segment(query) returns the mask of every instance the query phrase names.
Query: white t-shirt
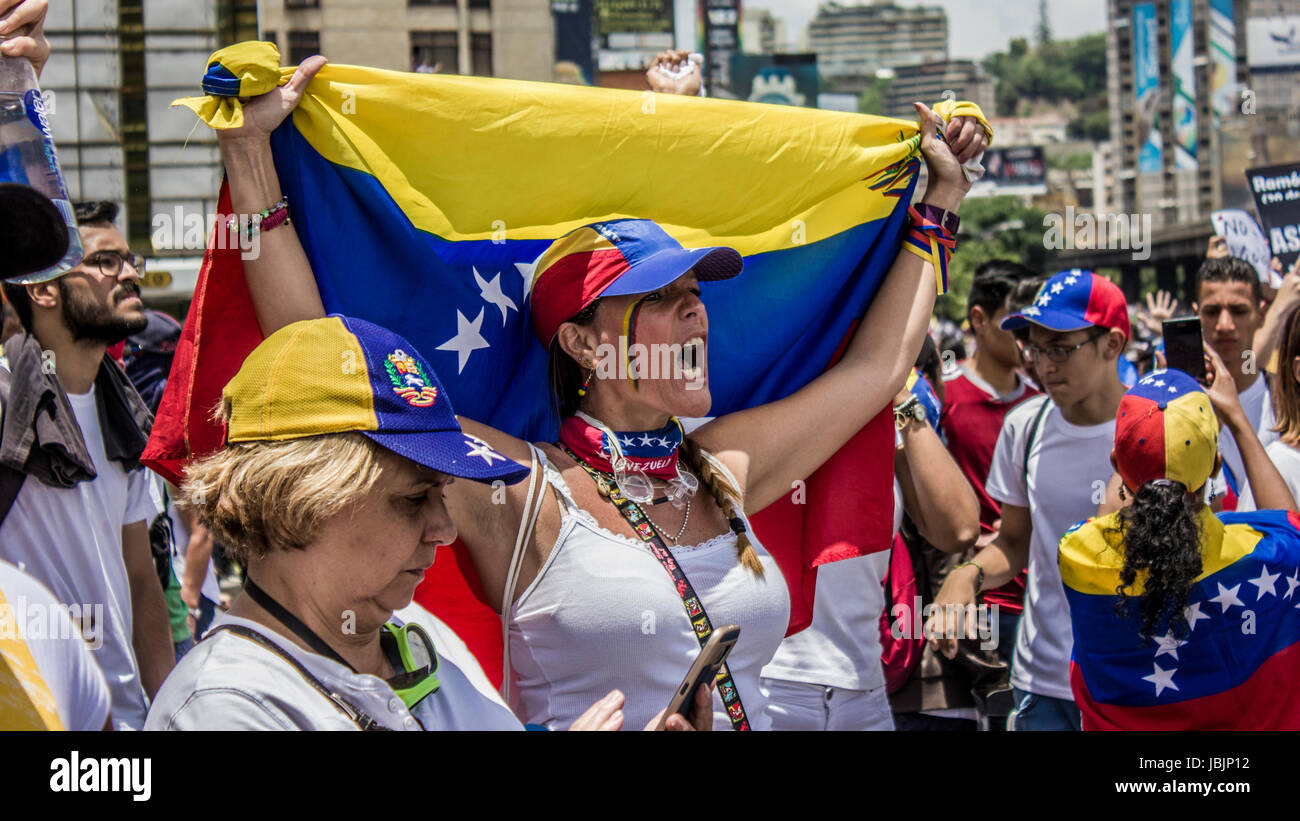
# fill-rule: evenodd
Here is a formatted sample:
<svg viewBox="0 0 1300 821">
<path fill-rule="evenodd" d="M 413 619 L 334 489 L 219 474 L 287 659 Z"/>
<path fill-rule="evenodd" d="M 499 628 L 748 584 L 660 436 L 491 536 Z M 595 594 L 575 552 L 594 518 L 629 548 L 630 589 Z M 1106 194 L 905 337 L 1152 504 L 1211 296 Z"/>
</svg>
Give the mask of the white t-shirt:
<svg viewBox="0 0 1300 821">
<path fill-rule="evenodd" d="M 96 480 L 80 482 L 70 488 L 52 488 L 29 476 L 0 528 L 0 558 L 10 561 L 45 584 L 60 602 L 79 605 L 103 615 L 103 623 L 95 623 L 89 636 L 93 643 L 103 642 L 93 655 L 106 676 L 112 696 L 112 716 L 116 729 L 141 729 L 147 708 L 132 644 L 131 592 L 123 555 L 122 526 L 149 520 L 159 512 L 149 494 L 150 473 L 140 468 L 128 475 L 117 462 L 107 459 L 92 387 L 90 394 L 67 395 L 97 474 Z"/>
<path fill-rule="evenodd" d="M 1068 672 L 1072 646 L 1072 625 L 1058 565 L 1059 540 L 1070 526 L 1095 514 L 1113 469 L 1108 457 L 1113 446 L 1114 420 L 1091 426 L 1077 426 L 1067 422 L 1055 404 L 1040 423 L 1029 458 L 1028 483 L 1024 465 L 1026 441 L 1034 418 L 1048 398 L 1044 395 L 1027 400 L 1008 412 L 996 444 L 986 491 L 999 502 L 1030 509 L 1032 527 L 1024 610 L 1019 626 L 1011 682 L 1015 688 L 1033 693 L 1073 701 Z"/>
<path fill-rule="evenodd" d="M 150 709 L 146 730 L 358 730 L 358 726 L 278 654 L 229 631 L 217 631 L 197 644 L 171 672 Z M 323 684 L 390 730 L 522 730 L 522 726 L 497 693 L 464 643 L 442 622 L 415 603 L 394 613 L 392 622 L 419 624 L 430 635 L 439 658 L 437 691 L 422 700 L 412 713 L 387 683 L 377 676 L 357 673 L 331 659 L 312 653 L 267 627 L 245 619 L 219 614 L 212 625 L 233 624 L 256 630 L 280 646 Z"/>
<path fill-rule="evenodd" d="M 889 568 L 890 551 L 829 563 L 818 568 L 812 621 L 809 627 L 784 639 L 772 660 L 762 670 L 762 677 L 861 691 L 874 690 L 885 685 L 881 659 L 880 620 L 884 605 L 883 579 Z M 898 533 L 903 511 L 901 488 L 894 480 L 894 536 Z"/>
<path fill-rule="evenodd" d="M 1279 439 L 1274 439 L 1265 449 L 1268 456 L 1281 475 L 1294 497 L 1300 502 L 1300 451 Z M 1237 511 L 1252 511 L 1257 509 L 1251 490 L 1248 486 L 1244 494 L 1239 500 Z"/>
<path fill-rule="evenodd" d="M 96 731 L 102 729 L 109 714 L 110 693 L 104 676 L 78 626 L 45 586 L 13 565 L 0 560 L 0 655 L 16 673 L 22 660 L 10 657 L 14 651 L 21 653 L 20 645 L 25 646 L 36 666 L 36 671 L 27 670 L 25 675 L 35 675 L 44 683 L 43 687 L 37 685 L 36 692 L 48 692 L 65 730 Z M 4 712 L 5 694 L 0 691 L 0 729 L 5 728 Z"/>
<path fill-rule="evenodd" d="M 1249 388 L 1239 394 L 1239 400 L 1248 419 L 1258 434 L 1262 445 L 1266 447 L 1279 436 L 1272 429 L 1276 423 L 1270 392 L 1264 375 L 1260 374 Z M 1242 457 L 1234 436 L 1227 427 L 1220 427 L 1219 451 L 1223 458 L 1224 467 L 1214 479 L 1212 485 L 1214 497 L 1224 495 L 1229 488 L 1225 471 L 1230 468 L 1237 483 L 1238 510 L 1247 511 L 1255 507 L 1241 507 L 1241 499 L 1249 493 L 1249 486 Z"/>
</svg>

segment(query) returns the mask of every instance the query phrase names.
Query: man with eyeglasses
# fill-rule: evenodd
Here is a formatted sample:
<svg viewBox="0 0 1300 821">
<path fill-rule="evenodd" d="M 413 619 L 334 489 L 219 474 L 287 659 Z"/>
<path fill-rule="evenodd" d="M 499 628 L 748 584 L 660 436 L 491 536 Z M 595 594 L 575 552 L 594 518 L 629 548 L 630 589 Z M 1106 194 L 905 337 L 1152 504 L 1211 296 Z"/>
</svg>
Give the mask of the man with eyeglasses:
<svg viewBox="0 0 1300 821">
<path fill-rule="evenodd" d="M 970 562 L 953 570 L 934 603 L 972 605 L 981 591 L 999 587 L 1027 567 L 1028 578 L 1011 679 L 1017 707 L 1008 723 L 1012 730 L 1079 730 L 1081 721 L 1069 680 L 1072 629 L 1057 560 L 1059 540 L 1070 526 L 1095 514 L 1113 470 L 1109 458 L 1118 406 L 1125 390 L 1117 375 L 1116 362 L 1131 335 L 1126 301 L 1119 287 L 1092 272 L 1066 271 L 1047 279 L 1031 305 L 1002 319 L 1002 329 L 1028 328 L 1023 349 L 1047 395 L 1025 400 L 1008 413 L 997 442 L 986 488 L 1001 505 L 1001 527 L 997 537 Z M 973 625 L 941 610 L 929 627 L 945 637 L 962 628 L 971 636 Z M 956 652 L 955 640 L 934 639 L 947 656 Z"/>
<path fill-rule="evenodd" d="M 86 628 L 96 659 L 110 683 L 112 725 L 119 729 L 143 729 L 146 711 L 145 694 L 155 694 L 175 661 L 165 603 L 154 567 L 147 524 L 159 511 L 150 494 L 151 476 L 138 464 L 153 417 L 119 366 L 105 351 L 146 326 L 139 286 L 141 263 L 115 225 L 118 209 L 113 203 L 93 202 L 75 206 L 85 256 L 82 263 L 66 272 L 6 280 L 3 289 L 24 327 L 6 346 L 11 385 L 4 399 L 4 424 L 0 434 L 0 469 L 21 474 L 16 493 L 0 500 L 0 557 L 20 566 L 50 588 L 61 603 L 80 605 L 100 617 Z"/>
</svg>

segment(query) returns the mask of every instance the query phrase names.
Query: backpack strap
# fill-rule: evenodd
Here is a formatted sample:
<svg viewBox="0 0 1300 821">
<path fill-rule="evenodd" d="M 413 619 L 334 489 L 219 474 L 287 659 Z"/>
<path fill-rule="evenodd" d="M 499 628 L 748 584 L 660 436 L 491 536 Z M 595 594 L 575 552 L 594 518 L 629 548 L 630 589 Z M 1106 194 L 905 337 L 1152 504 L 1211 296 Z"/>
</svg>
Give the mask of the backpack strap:
<svg viewBox="0 0 1300 821">
<path fill-rule="evenodd" d="M 26 477 L 26 473 L 0 464 L 0 523 L 1 525 L 18 497 Z M 8 403 L 11 381 L 11 374 L 7 369 L 0 367 L 0 430 L 3 426 L 4 410 Z"/>
<path fill-rule="evenodd" d="M 1028 464 L 1031 451 L 1044 418 L 1052 406 L 1052 399 L 1048 396 L 1036 414 L 1029 430 L 1024 451 L 1024 466 L 1023 471 L 1025 485 L 1028 489 L 1029 468 Z"/>
</svg>

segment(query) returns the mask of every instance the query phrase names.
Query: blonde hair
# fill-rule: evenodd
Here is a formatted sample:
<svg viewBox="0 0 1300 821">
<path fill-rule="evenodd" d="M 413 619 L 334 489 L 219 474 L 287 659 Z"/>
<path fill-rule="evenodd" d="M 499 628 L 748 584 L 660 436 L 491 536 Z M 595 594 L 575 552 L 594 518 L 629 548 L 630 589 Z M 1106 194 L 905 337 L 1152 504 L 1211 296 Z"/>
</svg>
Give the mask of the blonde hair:
<svg viewBox="0 0 1300 821">
<path fill-rule="evenodd" d="M 689 437 L 685 437 L 681 446 L 681 454 L 686 464 L 698 474 L 704 486 L 715 500 L 730 523 L 740 517 L 735 505 L 741 496 L 738 488 L 707 459 L 703 455 L 703 451 L 697 442 Z M 765 571 L 749 538 L 747 530 L 743 528 L 736 528 L 737 542 L 737 554 L 741 566 L 749 570 L 759 577 L 764 577 Z"/>
<path fill-rule="evenodd" d="M 382 449 L 359 432 L 345 432 L 279 441 L 244 442 L 232 444 L 189 465 L 182 488 L 183 499 L 235 559 L 245 563 L 275 550 L 302 549 L 315 540 L 324 521 L 367 496 L 382 474 Z"/>
</svg>

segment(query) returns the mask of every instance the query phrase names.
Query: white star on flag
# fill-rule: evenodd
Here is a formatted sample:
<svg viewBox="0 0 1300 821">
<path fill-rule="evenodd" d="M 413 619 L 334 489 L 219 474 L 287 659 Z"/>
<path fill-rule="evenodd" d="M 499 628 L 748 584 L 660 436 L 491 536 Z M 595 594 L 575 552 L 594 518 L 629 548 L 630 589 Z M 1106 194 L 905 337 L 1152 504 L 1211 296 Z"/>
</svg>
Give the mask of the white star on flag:
<svg viewBox="0 0 1300 821">
<path fill-rule="evenodd" d="M 1165 636 L 1159 637 L 1153 637 L 1159 646 L 1155 654 L 1156 659 L 1162 655 L 1167 654 L 1172 656 L 1174 660 L 1178 660 L 1177 648 L 1188 643 L 1187 641 L 1178 639 L 1173 635 L 1172 631 L 1168 631 Z"/>
<path fill-rule="evenodd" d="M 483 440 L 470 434 L 464 434 L 467 446 L 470 448 L 467 454 L 470 457 L 482 457 L 488 466 L 492 465 L 494 459 L 503 461 L 507 461 L 505 457 L 493 450 L 489 444 Z"/>
<path fill-rule="evenodd" d="M 1051 298 L 1049 294 L 1044 293 L 1036 299 L 1036 305 L 1046 307 L 1050 302 Z"/>
<path fill-rule="evenodd" d="M 635 445 L 635 439 L 629 436 L 625 436 L 620 439 L 621 444 L 624 448 L 631 447 Z"/>
<path fill-rule="evenodd" d="M 541 258 L 540 254 L 538 258 L 529 263 L 516 262 L 514 264 L 523 279 L 523 298 L 526 300 L 530 295 L 533 283 L 536 267 Z"/>
<path fill-rule="evenodd" d="M 1153 683 L 1156 689 L 1155 695 L 1158 699 L 1164 689 L 1179 690 L 1178 686 L 1172 682 L 1172 677 L 1176 672 L 1176 668 L 1167 671 L 1160 668 L 1158 664 L 1154 664 L 1154 673 L 1141 679 Z"/>
<path fill-rule="evenodd" d="M 1153 383 L 1155 387 L 1165 387 L 1166 383 L 1162 380 L 1157 380 Z"/>
<path fill-rule="evenodd" d="M 1032 306 L 1025 308 L 1022 312 L 1023 314 L 1029 316 L 1038 316 L 1040 313 L 1039 308 Z"/>
<path fill-rule="evenodd" d="M 499 272 L 489 283 L 482 278 L 476 268 L 472 268 L 472 273 L 480 289 L 480 295 L 487 303 L 495 305 L 501 310 L 503 327 L 507 324 L 508 311 L 513 309 L 518 312 L 518 308 L 512 300 L 504 294 L 501 288 Z"/>
<path fill-rule="evenodd" d="M 458 330 L 456 335 L 438 347 L 437 350 L 457 351 L 458 356 L 458 373 L 462 372 L 472 352 L 478 349 L 489 348 L 490 344 L 482 336 L 480 331 L 484 316 L 484 309 L 480 308 L 478 315 L 474 321 L 470 323 L 458 308 L 457 313 Z"/>
<path fill-rule="evenodd" d="M 1168 388 L 1168 392 L 1173 393 L 1177 393 L 1177 389 L 1175 386 L 1171 386 Z"/>
<path fill-rule="evenodd" d="M 1266 564 L 1262 569 L 1259 578 L 1246 580 L 1257 587 L 1257 601 L 1265 595 L 1277 595 L 1274 588 L 1277 580 L 1280 578 L 1280 574 L 1269 574 Z"/>
<path fill-rule="evenodd" d="M 1064 290 L 1064 286 L 1059 281 L 1051 286 L 1051 290 L 1052 294 L 1059 294 Z"/>
<path fill-rule="evenodd" d="M 1206 620 L 1211 619 L 1209 615 L 1201 613 L 1200 609 L 1201 603 L 1197 602 L 1189 605 L 1184 609 L 1184 617 L 1189 625 L 1189 631 L 1194 629 L 1197 621 L 1204 619 Z"/>
<path fill-rule="evenodd" d="M 1078 280 L 1077 276 L 1071 275 L 1064 279 L 1064 283 L 1067 285 L 1074 285 Z"/>
<path fill-rule="evenodd" d="M 1235 605 L 1244 607 L 1244 603 L 1237 597 L 1237 593 L 1242 585 L 1239 584 L 1231 588 L 1226 588 L 1220 583 L 1216 583 L 1219 591 L 1219 595 L 1208 599 L 1218 604 L 1221 608 L 1222 612 L 1226 614 L 1230 607 Z"/>
<path fill-rule="evenodd" d="M 652 438 L 645 434 L 643 434 L 638 442 L 643 446 L 651 446 L 656 440 Z"/>
<path fill-rule="evenodd" d="M 1300 567 L 1295 572 L 1292 577 L 1287 577 L 1288 590 L 1283 597 L 1285 599 L 1289 599 L 1297 587 L 1300 587 Z"/>
</svg>

